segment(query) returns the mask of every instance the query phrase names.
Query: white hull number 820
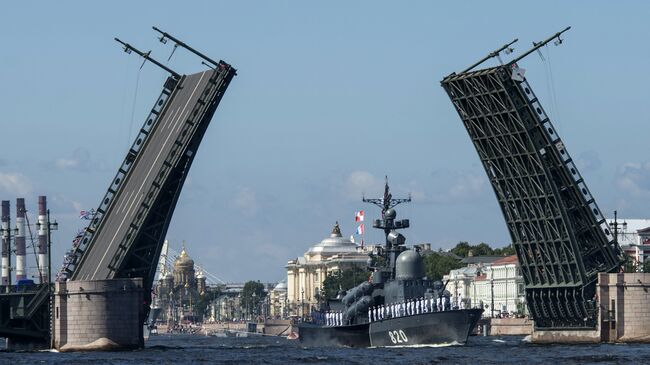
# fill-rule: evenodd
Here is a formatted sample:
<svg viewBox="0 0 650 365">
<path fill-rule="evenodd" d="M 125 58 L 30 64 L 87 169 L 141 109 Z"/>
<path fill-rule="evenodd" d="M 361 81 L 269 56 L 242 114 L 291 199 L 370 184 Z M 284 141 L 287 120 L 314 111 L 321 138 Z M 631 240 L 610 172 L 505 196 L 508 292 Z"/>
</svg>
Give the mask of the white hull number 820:
<svg viewBox="0 0 650 365">
<path fill-rule="evenodd" d="M 393 344 L 407 343 L 408 339 L 403 330 L 400 329 L 400 330 L 387 331 Z"/>
</svg>

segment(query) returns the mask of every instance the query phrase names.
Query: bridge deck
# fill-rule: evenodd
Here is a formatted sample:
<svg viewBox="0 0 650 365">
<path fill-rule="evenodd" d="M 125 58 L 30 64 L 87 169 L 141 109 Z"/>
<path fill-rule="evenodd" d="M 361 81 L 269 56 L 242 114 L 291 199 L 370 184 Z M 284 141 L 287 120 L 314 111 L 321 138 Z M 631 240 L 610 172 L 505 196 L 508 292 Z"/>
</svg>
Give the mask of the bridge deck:
<svg viewBox="0 0 650 365">
<path fill-rule="evenodd" d="M 162 113 L 137 157 L 108 208 L 88 250 L 83 254 L 83 260 L 77 268 L 74 277 L 77 280 L 109 279 L 113 271 L 109 267 L 111 260 L 118 251 L 118 247 L 124 240 L 130 225 L 134 220 L 138 209 L 145 201 L 146 195 L 162 167 L 174 143 L 180 135 L 183 125 L 204 91 L 210 79 L 216 71 L 210 70 L 203 72 L 183 77 L 180 81 Z"/>
</svg>

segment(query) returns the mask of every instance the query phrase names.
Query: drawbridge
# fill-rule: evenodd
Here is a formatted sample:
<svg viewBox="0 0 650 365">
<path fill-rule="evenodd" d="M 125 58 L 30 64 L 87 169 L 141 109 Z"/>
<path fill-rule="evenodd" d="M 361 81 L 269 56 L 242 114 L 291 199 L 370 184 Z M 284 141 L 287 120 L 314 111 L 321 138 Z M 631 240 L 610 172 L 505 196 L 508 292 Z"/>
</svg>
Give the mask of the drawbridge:
<svg viewBox="0 0 650 365">
<path fill-rule="evenodd" d="M 517 62 L 554 39 L 556 45 L 562 42 L 561 35 L 566 29 L 539 43 L 513 61 L 494 67 L 474 70 L 489 58 L 498 57 L 501 51 L 512 52 L 511 46 L 516 40 L 498 49 L 465 70 L 445 77 L 441 82 L 464 125 L 484 167 L 504 217 L 523 274 L 528 309 L 537 329 L 591 329 L 597 326 L 597 304 L 596 295 L 597 272 L 618 272 L 623 260 L 617 242 L 578 169 L 519 66 Z"/>
<path fill-rule="evenodd" d="M 177 45 L 187 49 L 204 60 L 203 64 L 209 66 L 208 70 L 188 75 L 181 75 L 164 66 L 145 53 L 117 39 L 128 53 L 134 52 L 170 73 L 155 103 L 83 234 L 75 240 L 75 244 L 67 256 L 59 277 L 71 280 L 98 280 L 143 277 L 145 298 L 145 319 L 149 309 L 151 288 L 165 236 L 183 185 L 206 130 L 230 82 L 236 74 L 236 70 L 223 61 L 214 61 L 170 35 L 155 28 L 161 35 L 161 41 L 172 40 Z"/>
</svg>

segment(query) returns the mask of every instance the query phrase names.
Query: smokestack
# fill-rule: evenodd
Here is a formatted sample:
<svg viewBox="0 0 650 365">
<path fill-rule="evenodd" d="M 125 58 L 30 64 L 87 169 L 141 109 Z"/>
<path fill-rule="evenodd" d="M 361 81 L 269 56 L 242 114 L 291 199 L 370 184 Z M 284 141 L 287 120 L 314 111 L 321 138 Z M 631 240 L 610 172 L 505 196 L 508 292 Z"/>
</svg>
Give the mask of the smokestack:
<svg viewBox="0 0 650 365">
<path fill-rule="evenodd" d="M 38 221 L 39 225 L 38 234 L 38 258 L 40 273 L 40 283 L 46 283 L 47 281 L 48 264 L 47 259 L 47 228 L 47 215 L 46 217 L 47 207 L 46 196 L 38 196 Z"/>
<path fill-rule="evenodd" d="M 16 282 L 23 279 L 26 279 L 25 263 L 26 257 L 25 232 L 25 215 L 26 211 L 24 198 L 16 198 L 16 205 L 17 215 L 16 222 L 17 232 L 15 236 L 16 262 Z"/>
<path fill-rule="evenodd" d="M 7 200 L 3 200 L 1 203 L 1 217 L 2 239 L 2 285 L 11 285 L 10 268 L 10 235 L 9 237 L 10 229 L 10 202 Z"/>
</svg>

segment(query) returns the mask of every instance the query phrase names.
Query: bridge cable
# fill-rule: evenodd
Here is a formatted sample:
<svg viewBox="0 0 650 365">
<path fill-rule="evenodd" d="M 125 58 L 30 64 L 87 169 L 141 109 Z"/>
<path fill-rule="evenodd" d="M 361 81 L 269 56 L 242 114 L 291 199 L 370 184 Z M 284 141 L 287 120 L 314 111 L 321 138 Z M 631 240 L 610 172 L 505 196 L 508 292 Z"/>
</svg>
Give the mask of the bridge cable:
<svg viewBox="0 0 650 365">
<path fill-rule="evenodd" d="M 127 148 L 128 150 L 128 145 L 131 140 L 131 134 L 133 127 L 135 112 L 136 107 L 137 103 L 137 99 L 139 87 L 139 82 L 142 70 L 142 66 L 141 66 L 137 73 L 134 93 L 133 98 L 129 127 L 127 131 Z"/>
<path fill-rule="evenodd" d="M 127 105 L 126 107 L 127 100 L 127 96 L 128 92 L 127 92 L 129 76 L 129 70 L 131 62 L 132 57 L 127 57 L 126 60 L 124 72 L 123 83 L 122 101 L 120 113 L 120 119 L 121 123 L 120 124 L 119 139 L 122 139 L 123 128 L 125 128 L 126 120 L 127 118 L 126 113 Z M 127 151 L 130 146 L 127 140 L 125 148 Z M 127 135 L 129 133 L 127 130 Z"/>
<path fill-rule="evenodd" d="M 560 117 L 559 104 L 557 100 L 557 94 L 555 85 L 552 65 L 551 61 L 550 52 L 547 45 L 547 51 L 548 67 L 549 71 L 551 88 L 552 92 L 552 99 L 556 121 L 557 121 L 556 126 L 557 128 L 557 124 L 559 124 Z"/>
</svg>

